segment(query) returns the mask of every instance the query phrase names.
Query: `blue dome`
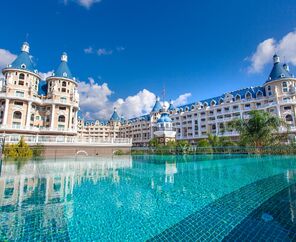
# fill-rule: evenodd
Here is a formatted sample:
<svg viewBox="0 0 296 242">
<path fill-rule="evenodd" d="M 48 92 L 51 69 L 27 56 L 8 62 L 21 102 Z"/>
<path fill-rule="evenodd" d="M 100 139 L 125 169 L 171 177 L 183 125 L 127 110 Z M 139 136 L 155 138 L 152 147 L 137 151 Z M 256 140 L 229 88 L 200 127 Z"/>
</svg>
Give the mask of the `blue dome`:
<svg viewBox="0 0 296 242">
<path fill-rule="evenodd" d="M 19 69 L 28 71 L 33 72 L 35 68 L 33 63 L 31 57 L 30 57 L 28 52 L 22 51 L 18 56 L 12 63 L 8 68 Z"/>
<path fill-rule="evenodd" d="M 289 71 L 285 69 L 285 67 L 281 65 L 279 57 L 276 55 L 275 54 L 273 58 L 274 60 L 274 64 L 268 79 L 266 82 L 270 82 L 276 80 L 284 78 L 290 78 L 294 76 L 289 72 Z"/>
<path fill-rule="evenodd" d="M 172 122 L 171 118 L 170 118 L 168 113 L 162 113 L 161 116 L 157 121 L 157 123 L 165 123 L 166 122 L 167 123 Z"/>
<path fill-rule="evenodd" d="M 63 61 L 62 61 L 59 66 L 57 70 L 55 72 L 54 76 L 56 77 L 60 77 L 64 78 L 73 79 L 72 73 L 71 72 L 68 66 L 67 62 Z"/>
<path fill-rule="evenodd" d="M 162 108 L 161 103 L 160 105 L 159 97 L 157 97 L 155 104 L 151 112 L 159 112 Z"/>
</svg>

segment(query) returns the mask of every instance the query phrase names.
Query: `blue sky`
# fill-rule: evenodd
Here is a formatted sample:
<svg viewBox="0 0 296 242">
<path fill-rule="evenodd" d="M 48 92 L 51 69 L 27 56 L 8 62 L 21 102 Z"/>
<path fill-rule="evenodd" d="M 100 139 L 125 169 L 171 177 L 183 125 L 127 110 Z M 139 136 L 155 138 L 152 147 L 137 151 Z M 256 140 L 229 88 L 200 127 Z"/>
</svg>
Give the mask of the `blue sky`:
<svg viewBox="0 0 296 242">
<path fill-rule="evenodd" d="M 65 51 L 69 54 L 69 64 L 74 75 L 87 85 L 89 82 L 88 78 L 92 77 L 95 85 L 102 89 L 102 84 L 107 83 L 110 92 L 106 97 L 111 104 L 120 103 L 119 97 L 125 102 L 127 97 L 136 95 L 145 88 L 155 95 L 160 95 L 165 84 L 167 99 L 178 99 L 179 95 L 190 93 L 184 101 L 189 102 L 218 95 L 239 88 L 263 84 L 270 72 L 272 51 L 287 53 L 287 45 L 293 43 L 296 23 L 296 9 L 295 0 L 280 1 L 276 0 L 221 1 L 215 0 L 204 1 L 188 0 L 179 1 L 159 0 L 103 0 L 99 1 L 89 0 L 41 0 L 22 1 L 1 1 L 1 28 L 0 49 L 7 50 L 14 54 L 18 54 L 21 43 L 26 40 L 30 43 L 31 51 L 39 71 L 46 72 L 56 68 L 59 63 L 60 52 Z M 289 33 L 293 35 L 289 43 L 282 48 L 281 42 Z M 292 66 L 296 64 L 296 59 L 288 53 L 286 59 Z M 262 44 L 262 50 L 255 56 L 259 44 L 269 39 L 271 41 Z M 259 63 L 260 68 L 252 68 L 252 63 Z M 138 115 L 147 109 L 134 113 Z M 104 116 L 97 113 L 96 117 Z M 93 108 L 90 112 L 95 112 Z"/>
</svg>

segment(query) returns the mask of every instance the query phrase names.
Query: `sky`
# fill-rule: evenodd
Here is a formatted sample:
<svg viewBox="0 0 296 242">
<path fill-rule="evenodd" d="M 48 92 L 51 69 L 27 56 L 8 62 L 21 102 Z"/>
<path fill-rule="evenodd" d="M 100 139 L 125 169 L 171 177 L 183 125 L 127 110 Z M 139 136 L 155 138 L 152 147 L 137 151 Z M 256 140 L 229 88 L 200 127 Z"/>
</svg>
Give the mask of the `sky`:
<svg viewBox="0 0 296 242">
<path fill-rule="evenodd" d="M 117 107 L 118 112 L 128 118 L 138 116 L 149 112 L 155 101 L 157 95 L 162 96 L 165 88 L 165 100 L 173 100 L 175 106 L 193 102 L 245 87 L 262 85 L 267 78 L 272 66 L 272 55 L 277 52 L 290 66 L 292 71 L 296 70 L 296 7 L 295 0 L 280 1 L 276 0 L 230 0 L 226 1 L 216 0 L 200 1 L 192 0 L 43 0 L 16 0 L 1 2 L 0 68 L 4 67 L 13 60 L 19 52 L 22 42 L 28 41 L 30 45 L 30 53 L 34 62 L 44 78 L 59 65 L 61 52 L 67 51 L 69 59 L 69 65 L 74 76 L 79 80 L 80 102 L 81 110 L 87 119 L 107 119 L 112 112 L 113 108 Z"/>
</svg>

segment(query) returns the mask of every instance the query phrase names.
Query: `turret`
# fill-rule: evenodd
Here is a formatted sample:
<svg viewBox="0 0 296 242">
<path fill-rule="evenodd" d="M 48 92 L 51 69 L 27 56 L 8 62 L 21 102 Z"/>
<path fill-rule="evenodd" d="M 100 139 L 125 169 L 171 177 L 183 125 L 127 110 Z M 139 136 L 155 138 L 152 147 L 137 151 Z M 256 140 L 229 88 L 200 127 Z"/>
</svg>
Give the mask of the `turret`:
<svg viewBox="0 0 296 242">
<path fill-rule="evenodd" d="M 276 53 L 273 57 L 274 64 L 279 63 L 280 63 L 280 58 Z"/>
</svg>

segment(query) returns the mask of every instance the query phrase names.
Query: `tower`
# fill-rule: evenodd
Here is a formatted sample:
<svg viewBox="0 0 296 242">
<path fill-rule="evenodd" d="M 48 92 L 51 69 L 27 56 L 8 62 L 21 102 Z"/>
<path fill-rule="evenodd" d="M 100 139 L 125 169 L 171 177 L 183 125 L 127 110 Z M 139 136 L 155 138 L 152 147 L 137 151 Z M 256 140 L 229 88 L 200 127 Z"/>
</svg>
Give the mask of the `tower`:
<svg viewBox="0 0 296 242">
<path fill-rule="evenodd" d="M 73 77 L 68 64 L 68 56 L 64 51 L 61 56 L 61 60 L 60 64 L 56 70 L 51 76 L 46 79 L 47 85 L 47 92 L 48 98 L 52 100 L 51 111 L 51 121 L 50 128 L 60 130 L 70 131 L 76 132 L 77 126 L 77 117 L 79 106 L 79 95 L 77 89 L 77 80 Z"/>
<path fill-rule="evenodd" d="M 160 117 L 157 121 L 156 127 L 156 131 L 154 131 L 154 135 L 158 140 L 160 144 L 165 145 L 170 141 L 175 141 L 176 137 L 176 133 L 173 129 L 172 125 L 172 121 L 170 117 L 169 118 L 169 113 L 163 108 L 160 113 Z"/>
</svg>

